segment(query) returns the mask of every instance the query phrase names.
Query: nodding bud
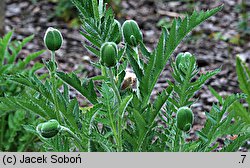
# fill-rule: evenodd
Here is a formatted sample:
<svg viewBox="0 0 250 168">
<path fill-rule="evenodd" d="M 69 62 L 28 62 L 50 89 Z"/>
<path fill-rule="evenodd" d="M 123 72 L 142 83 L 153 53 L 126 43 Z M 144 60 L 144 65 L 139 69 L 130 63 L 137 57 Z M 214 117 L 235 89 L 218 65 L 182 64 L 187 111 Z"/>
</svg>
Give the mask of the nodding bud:
<svg viewBox="0 0 250 168">
<path fill-rule="evenodd" d="M 117 35 L 115 39 L 114 40 L 116 44 L 119 44 L 122 40 L 122 38 L 121 25 L 119 21 L 115 19 L 113 25 L 114 23 L 114 28 L 113 32 L 116 33 L 117 33 Z"/>
<path fill-rule="evenodd" d="M 101 46 L 100 53 L 101 61 L 100 59 L 101 64 L 107 67 L 112 67 L 116 65 L 117 63 L 118 52 L 117 45 L 115 43 L 111 42 L 106 42 Z"/>
<path fill-rule="evenodd" d="M 179 109 L 178 108 L 177 115 L 177 127 L 181 130 L 187 132 L 191 129 L 193 123 L 194 117 L 193 113 L 191 109 L 187 107 L 183 107 Z"/>
<path fill-rule="evenodd" d="M 63 38 L 60 31 L 54 28 L 50 27 L 49 27 L 46 32 L 44 38 L 44 42 L 46 47 L 51 51 L 55 51 L 59 49 L 60 49 L 61 46 L 63 42 Z"/>
<path fill-rule="evenodd" d="M 58 121 L 53 119 L 51 120 L 50 120 L 44 123 L 40 123 L 37 127 L 36 129 L 37 131 L 42 137 L 47 138 L 51 138 L 57 135 L 61 129 L 61 127 Z"/>
<path fill-rule="evenodd" d="M 137 84 L 136 75 L 134 73 L 130 72 L 126 72 L 126 74 L 124 78 L 124 80 L 122 84 L 121 89 L 124 90 L 128 88 L 130 88 L 135 89 Z"/>
<path fill-rule="evenodd" d="M 142 41 L 143 39 L 142 32 L 141 32 L 139 27 L 137 23 L 133 20 L 128 20 L 124 22 L 122 28 L 124 41 L 128 44 L 134 47 L 138 46 L 139 41 Z"/>
<path fill-rule="evenodd" d="M 176 58 L 175 62 L 177 66 L 177 68 L 183 71 L 184 72 L 186 72 L 190 65 L 191 65 L 192 61 L 195 61 L 195 57 L 190 53 L 188 52 L 184 52 L 186 53 L 179 53 Z M 193 65 L 196 66 L 196 64 Z"/>
</svg>

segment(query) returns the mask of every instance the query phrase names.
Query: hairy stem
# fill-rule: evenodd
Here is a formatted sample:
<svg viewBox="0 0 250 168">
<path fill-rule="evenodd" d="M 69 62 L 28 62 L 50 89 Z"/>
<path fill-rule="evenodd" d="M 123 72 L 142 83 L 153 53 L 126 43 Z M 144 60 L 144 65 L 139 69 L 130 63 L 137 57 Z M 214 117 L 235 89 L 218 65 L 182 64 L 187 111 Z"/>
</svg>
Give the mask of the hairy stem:
<svg viewBox="0 0 250 168">
<path fill-rule="evenodd" d="M 51 54 L 51 60 L 53 64 L 53 69 L 51 73 L 50 71 L 50 75 L 52 84 L 52 90 L 53 98 L 55 106 L 57 120 L 60 121 L 60 116 L 59 105 L 57 97 L 57 93 L 55 92 L 57 92 L 56 79 L 55 75 L 56 73 L 56 66 L 55 55 L 55 51 L 52 51 Z"/>
<path fill-rule="evenodd" d="M 122 151 L 122 147 L 121 132 L 122 127 L 121 124 L 121 116 L 119 116 L 118 120 L 117 133 L 116 130 L 113 120 L 112 114 L 110 114 L 110 119 L 112 120 L 111 123 L 113 128 L 112 128 L 114 132 L 115 133 L 119 135 L 116 135 L 118 150 L 118 152 Z M 111 68 L 108 69 L 111 85 L 113 90 L 117 98 L 119 106 L 121 103 L 121 97 L 118 89 L 116 85 L 114 80 L 114 76 Z"/>
<path fill-rule="evenodd" d="M 116 85 L 114 80 L 114 76 L 111 68 L 108 69 L 111 85 L 113 90 L 117 98 L 119 105 L 121 102 L 121 97 L 118 89 Z"/>
</svg>

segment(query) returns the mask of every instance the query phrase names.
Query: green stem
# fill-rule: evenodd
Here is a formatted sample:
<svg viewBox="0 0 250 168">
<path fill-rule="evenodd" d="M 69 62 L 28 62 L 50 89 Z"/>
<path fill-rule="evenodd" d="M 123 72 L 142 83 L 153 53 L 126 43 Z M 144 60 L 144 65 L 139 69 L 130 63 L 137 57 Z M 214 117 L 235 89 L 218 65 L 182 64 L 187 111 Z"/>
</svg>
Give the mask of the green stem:
<svg viewBox="0 0 250 168">
<path fill-rule="evenodd" d="M 183 146 L 185 142 L 186 137 L 186 133 L 182 131 L 181 134 L 180 140 L 181 138 L 180 143 L 179 153 L 180 152 L 185 152 L 182 150 L 184 150 Z"/>
<path fill-rule="evenodd" d="M 118 150 L 120 153 L 123 149 L 122 148 L 122 117 L 119 113 L 118 124 L 117 123 L 118 127 Z"/>
<path fill-rule="evenodd" d="M 50 72 L 50 74 L 52 85 L 52 90 L 53 98 L 55 106 L 57 120 L 60 121 L 61 121 L 60 118 L 60 114 L 59 105 L 57 97 L 57 93 L 56 78 L 55 76 L 56 72 L 56 66 L 55 55 L 55 51 L 51 51 L 51 60 L 53 64 L 54 67 L 53 68 L 52 72 Z"/>
<path fill-rule="evenodd" d="M 51 51 L 51 60 L 54 64 L 56 62 L 55 59 L 55 51 Z"/>
<path fill-rule="evenodd" d="M 172 152 L 179 152 L 180 150 L 180 145 L 179 138 L 180 130 L 177 128 L 175 136 L 174 147 L 174 151 Z"/>
<path fill-rule="evenodd" d="M 81 149 L 79 150 L 84 151 L 84 146 L 83 148 L 82 143 L 79 137 L 72 132 L 69 128 L 62 126 L 61 127 L 62 131 L 64 131 L 70 134 L 75 140 L 78 144 L 78 145 Z"/>
<path fill-rule="evenodd" d="M 121 97 L 117 87 L 114 80 L 114 76 L 111 68 L 108 69 L 108 70 L 111 84 L 112 88 L 115 93 L 116 96 L 118 100 L 119 105 L 121 102 Z"/>
<path fill-rule="evenodd" d="M 113 90 L 117 98 L 118 102 L 119 106 L 120 105 L 122 100 L 121 101 L 121 97 L 118 89 L 116 85 L 114 80 L 114 76 L 111 68 L 108 69 L 111 85 Z M 118 135 L 115 135 L 117 143 L 118 148 L 118 152 L 121 152 L 122 151 L 122 147 L 121 132 L 122 127 L 121 122 L 121 117 L 120 115 L 118 119 L 118 123 L 117 126 L 118 124 L 117 132 L 118 130 Z M 111 118 L 111 124 L 113 125 L 112 127 L 114 134 L 117 134 L 114 124 L 112 114 L 110 114 L 111 110 L 109 110 L 110 120 Z"/>
<path fill-rule="evenodd" d="M 120 143 L 117 133 L 116 128 L 114 124 L 114 120 L 112 115 L 114 114 L 111 113 L 111 109 L 109 105 L 108 106 L 108 112 L 110 120 L 111 126 L 111 128 L 113 132 L 117 147 L 118 151 L 120 151 L 120 144 L 119 141 Z"/>
<path fill-rule="evenodd" d="M 106 71 L 106 67 L 105 66 L 101 66 L 101 72 L 102 76 L 106 76 L 107 75 Z"/>
<path fill-rule="evenodd" d="M 98 113 L 96 112 L 95 112 L 90 121 L 88 132 L 88 136 L 87 134 L 86 137 L 91 136 L 92 130 L 92 128 L 91 128 L 93 124 L 94 119 Z M 91 138 L 88 138 L 88 152 L 91 152 Z"/>
<path fill-rule="evenodd" d="M 109 116 L 111 124 L 111 127 L 114 134 L 115 139 L 117 144 L 117 150 L 119 153 L 121 148 L 120 143 L 119 136 L 117 135 L 117 131 L 115 125 L 114 124 L 114 120 L 111 113 L 110 106 L 109 109 Z"/>
</svg>

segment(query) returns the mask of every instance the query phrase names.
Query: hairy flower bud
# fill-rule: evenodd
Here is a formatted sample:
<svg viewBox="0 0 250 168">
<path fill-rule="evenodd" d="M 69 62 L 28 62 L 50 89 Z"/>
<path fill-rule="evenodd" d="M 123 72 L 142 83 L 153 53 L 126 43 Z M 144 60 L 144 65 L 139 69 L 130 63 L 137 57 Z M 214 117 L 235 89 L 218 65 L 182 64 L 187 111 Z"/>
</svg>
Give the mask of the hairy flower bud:
<svg viewBox="0 0 250 168">
<path fill-rule="evenodd" d="M 191 61 L 195 61 L 195 57 L 190 53 L 188 52 L 184 52 L 186 53 L 179 53 L 176 58 L 175 63 L 176 61 L 177 68 L 183 70 L 185 72 L 190 65 L 191 65 Z"/>
<path fill-rule="evenodd" d="M 44 42 L 46 47 L 51 51 L 55 51 L 59 49 L 60 49 L 61 46 L 63 41 L 63 38 L 59 30 L 55 29 L 51 27 L 49 27 L 46 32 L 44 38 Z"/>
<path fill-rule="evenodd" d="M 53 119 L 51 120 L 50 120 L 44 123 L 40 123 L 37 127 L 36 129 L 37 131 L 42 137 L 47 138 L 51 138 L 58 134 L 59 130 L 60 132 L 61 127 L 58 121 Z"/>
<path fill-rule="evenodd" d="M 122 28 L 124 40 L 126 43 L 134 47 L 136 47 L 138 45 L 139 41 L 142 41 L 143 39 L 142 33 L 139 28 L 138 24 L 133 20 L 128 20 L 124 22 Z"/>
<path fill-rule="evenodd" d="M 178 108 L 177 115 L 177 127 L 181 130 L 186 132 L 190 130 L 192 126 L 194 118 L 194 117 L 193 113 L 191 109 L 187 107 L 183 107 L 179 109 Z"/>
<path fill-rule="evenodd" d="M 117 45 L 115 43 L 111 42 L 105 42 L 102 46 L 100 52 L 101 60 L 100 60 L 103 65 L 108 67 L 112 67 L 116 65 L 117 61 L 118 52 Z"/>
</svg>

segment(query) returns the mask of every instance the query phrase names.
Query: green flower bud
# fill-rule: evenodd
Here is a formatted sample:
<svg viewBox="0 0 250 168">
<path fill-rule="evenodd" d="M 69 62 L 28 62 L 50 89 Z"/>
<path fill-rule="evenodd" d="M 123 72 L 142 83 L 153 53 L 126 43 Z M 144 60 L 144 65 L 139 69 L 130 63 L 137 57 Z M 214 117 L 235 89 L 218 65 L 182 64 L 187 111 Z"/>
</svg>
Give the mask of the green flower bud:
<svg viewBox="0 0 250 168">
<path fill-rule="evenodd" d="M 116 44 L 119 44 L 122 40 L 121 25 L 119 21 L 115 19 L 114 22 L 114 31 L 112 32 L 117 33 L 117 35 L 115 39 L 114 39 Z"/>
<path fill-rule="evenodd" d="M 187 107 L 183 107 L 179 109 L 178 108 L 177 115 L 177 127 L 181 130 L 187 132 L 191 129 L 193 123 L 194 117 L 193 113 L 191 109 Z"/>
<path fill-rule="evenodd" d="M 101 60 L 100 60 L 102 65 L 109 67 L 112 67 L 116 65 L 117 61 L 118 52 L 117 45 L 115 43 L 111 42 L 105 42 L 102 46 L 100 52 Z"/>
<path fill-rule="evenodd" d="M 46 32 L 44 38 L 44 42 L 46 47 L 51 51 L 55 51 L 59 49 L 60 49 L 61 46 L 63 41 L 63 38 L 59 30 L 55 29 L 51 27 L 49 27 Z"/>
<path fill-rule="evenodd" d="M 184 52 L 186 53 L 179 53 L 177 56 L 175 61 L 178 69 L 183 69 L 184 67 L 184 69 L 189 67 L 191 63 L 192 59 L 193 60 L 195 61 L 195 57 L 191 54 L 188 52 Z"/>
<path fill-rule="evenodd" d="M 143 39 L 142 33 L 139 28 L 138 24 L 133 20 L 128 20 L 126 21 L 125 21 L 122 27 L 124 41 L 128 44 L 134 47 L 136 47 L 138 45 L 139 41 L 142 41 Z"/>
<path fill-rule="evenodd" d="M 51 119 L 53 120 L 50 120 L 44 123 L 40 123 L 37 127 L 36 129 L 37 131 L 42 137 L 47 138 L 51 138 L 57 135 L 61 128 L 60 124 L 59 123 L 57 120 Z"/>
</svg>

